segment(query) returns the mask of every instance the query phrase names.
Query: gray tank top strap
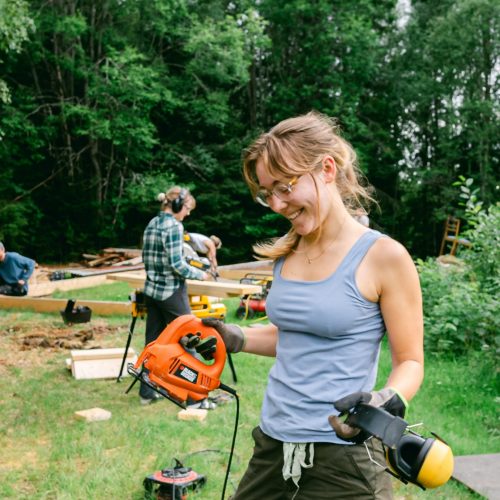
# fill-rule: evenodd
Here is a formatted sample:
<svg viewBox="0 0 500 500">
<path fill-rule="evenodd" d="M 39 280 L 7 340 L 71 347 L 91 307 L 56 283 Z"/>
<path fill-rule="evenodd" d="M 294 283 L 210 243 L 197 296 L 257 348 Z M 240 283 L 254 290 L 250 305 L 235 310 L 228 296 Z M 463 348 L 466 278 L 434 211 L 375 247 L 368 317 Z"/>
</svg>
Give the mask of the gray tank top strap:
<svg viewBox="0 0 500 500">
<path fill-rule="evenodd" d="M 348 275 L 354 273 L 370 248 L 379 238 L 384 236 L 380 232 L 373 230 L 368 230 L 358 239 L 345 257 L 342 263 L 342 271 Z"/>
</svg>

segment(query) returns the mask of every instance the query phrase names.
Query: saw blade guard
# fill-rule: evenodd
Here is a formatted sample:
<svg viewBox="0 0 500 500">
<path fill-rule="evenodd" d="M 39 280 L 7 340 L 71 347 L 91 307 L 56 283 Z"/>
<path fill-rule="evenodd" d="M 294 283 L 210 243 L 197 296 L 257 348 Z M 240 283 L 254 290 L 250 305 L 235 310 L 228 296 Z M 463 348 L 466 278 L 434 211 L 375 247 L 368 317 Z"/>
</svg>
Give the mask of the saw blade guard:
<svg viewBox="0 0 500 500">
<path fill-rule="evenodd" d="M 148 344 L 142 352 L 134 366 L 134 371 L 147 377 L 148 381 L 158 388 L 160 393 L 167 392 L 170 398 L 179 404 L 185 403 L 189 398 L 196 401 L 206 398 L 209 392 L 220 387 L 220 377 L 225 365 L 226 357 L 226 350 L 224 342 L 218 332 L 213 328 L 204 325 L 201 320 L 193 315 L 185 315 L 179 317 L 170 323 L 155 341 Z M 197 336 L 200 342 L 210 337 L 215 338 L 215 349 L 212 364 L 206 364 L 187 351 L 181 343 L 182 338 Z M 147 374 L 142 369 L 147 369 Z"/>
</svg>

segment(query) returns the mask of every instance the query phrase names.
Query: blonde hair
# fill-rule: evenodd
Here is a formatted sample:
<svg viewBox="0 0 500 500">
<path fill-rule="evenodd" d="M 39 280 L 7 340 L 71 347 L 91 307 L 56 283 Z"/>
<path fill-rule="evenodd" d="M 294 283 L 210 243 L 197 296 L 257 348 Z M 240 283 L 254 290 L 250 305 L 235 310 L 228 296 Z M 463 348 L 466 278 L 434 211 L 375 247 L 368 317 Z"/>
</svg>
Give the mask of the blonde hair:
<svg viewBox="0 0 500 500">
<path fill-rule="evenodd" d="M 172 201 L 177 200 L 184 190 L 184 203 L 188 202 L 191 206 L 191 210 L 196 207 L 196 201 L 194 197 L 190 192 L 189 189 L 178 186 L 173 186 L 168 191 L 157 194 L 157 199 L 161 204 L 162 209 L 166 208 L 167 206 L 171 206 Z"/>
<path fill-rule="evenodd" d="M 256 164 L 261 159 L 265 167 L 274 178 L 300 176 L 321 168 L 324 157 L 328 155 L 334 158 L 337 170 L 336 179 L 336 186 L 347 210 L 353 214 L 359 209 L 375 201 L 371 194 L 373 190 L 366 182 L 357 164 L 357 156 L 352 146 L 341 136 L 339 127 L 334 119 L 320 113 L 313 111 L 303 115 L 281 121 L 268 132 L 261 135 L 245 150 L 243 157 L 243 174 L 253 196 L 255 196 L 260 187 L 256 174 Z M 288 254 L 297 246 L 300 237 L 292 227 L 286 236 L 255 245 L 254 250 L 260 257 L 275 259 Z"/>
<path fill-rule="evenodd" d="M 214 235 L 211 235 L 209 238 L 214 244 L 216 248 L 216 249 L 220 249 L 222 247 L 222 243 L 220 238 Z"/>
</svg>

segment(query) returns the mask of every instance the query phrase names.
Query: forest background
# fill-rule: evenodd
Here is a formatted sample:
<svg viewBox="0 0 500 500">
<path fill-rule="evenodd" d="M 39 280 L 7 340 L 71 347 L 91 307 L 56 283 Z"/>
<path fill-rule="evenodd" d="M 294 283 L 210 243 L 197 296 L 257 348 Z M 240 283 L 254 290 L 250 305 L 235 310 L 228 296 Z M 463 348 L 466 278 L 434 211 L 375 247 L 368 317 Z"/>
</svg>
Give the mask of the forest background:
<svg viewBox="0 0 500 500">
<path fill-rule="evenodd" d="M 446 214 L 461 215 L 458 191 L 452 184 L 461 176 L 472 179 L 479 198 L 488 206 L 498 198 L 499 77 L 499 12 L 496 0 L 356 0 L 230 0 L 0 0 L 0 237 L 9 248 L 44 262 L 66 262 L 107 246 L 139 246 L 143 228 L 157 210 L 156 194 L 174 184 L 189 185 L 198 201 L 197 209 L 184 225 L 188 230 L 221 236 L 220 264 L 249 260 L 254 241 L 284 233 L 288 223 L 253 202 L 241 176 L 241 152 L 256 135 L 282 119 L 314 109 L 338 118 L 345 137 L 355 146 L 363 172 L 375 187 L 381 210 L 370 213 L 373 226 L 402 241 L 416 258 L 437 254 Z"/>
</svg>

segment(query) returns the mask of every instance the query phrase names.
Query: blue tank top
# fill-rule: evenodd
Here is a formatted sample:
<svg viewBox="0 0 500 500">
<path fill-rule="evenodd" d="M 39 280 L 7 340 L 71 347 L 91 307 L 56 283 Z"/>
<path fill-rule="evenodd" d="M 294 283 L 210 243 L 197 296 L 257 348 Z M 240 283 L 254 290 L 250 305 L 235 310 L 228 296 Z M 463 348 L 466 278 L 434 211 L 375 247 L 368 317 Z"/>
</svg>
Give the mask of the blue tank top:
<svg viewBox="0 0 500 500">
<path fill-rule="evenodd" d="M 333 274 L 322 281 L 303 281 L 283 279 L 281 275 L 284 258 L 278 259 L 275 265 L 272 286 L 266 302 L 266 311 L 271 322 L 278 327 L 278 336 L 276 360 L 270 372 L 262 409 L 260 426 L 264 433 L 276 439 L 286 442 L 322 442 L 347 444 L 334 433 L 328 421 L 328 416 L 337 413 L 331 403 L 355 391 L 372 391 L 376 380 L 380 343 L 385 331 L 385 327 L 379 305 L 364 298 L 359 291 L 355 281 L 356 270 L 369 249 L 377 239 L 383 236 L 379 232 L 368 230 L 356 241 Z"/>
</svg>

